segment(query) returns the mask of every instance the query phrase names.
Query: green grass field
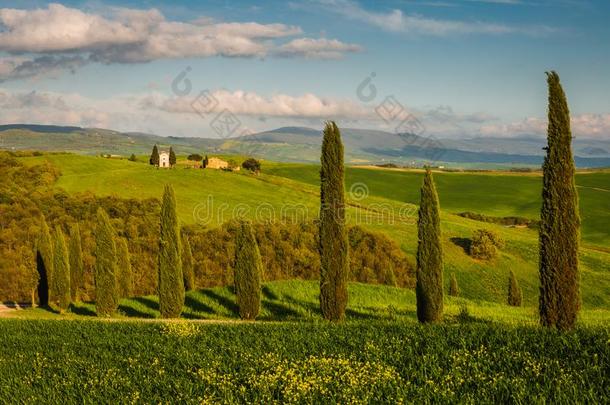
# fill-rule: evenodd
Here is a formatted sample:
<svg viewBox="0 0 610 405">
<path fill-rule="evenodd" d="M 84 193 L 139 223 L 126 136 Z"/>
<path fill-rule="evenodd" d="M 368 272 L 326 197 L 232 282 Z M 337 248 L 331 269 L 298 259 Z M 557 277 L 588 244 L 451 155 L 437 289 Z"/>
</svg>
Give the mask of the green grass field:
<svg viewBox="0 0 610 405">
<path fill-rule="evenodd" d="M 220 171 L 191 169 L 157 170 L 142 162 L 74 155 L 50 155 L 23 159 L 24 163 L 35 164 L 47 160 L 58 166 L 63 174 L 56 185 L 71 193 L 88 192 L 103 195 L 137 198 L 160 197 L 165 183 L 172 183 L 176 192 L 179 217 L 184 224 L 198 222 L 215 227 L 239 213 L 251 217 L 274 218 L 279 221 L 283 216 L 314 219 L 317 215 L 319 206 L 318 187 L 318 170 L 317 166 L 263 162 L 263 173 L 259 176 L 242 172 L 234 173 Z M 537 306 L 538 282 L 538 246 L 537 231 L 529 229 L 513 228 L 466 219 L 453 214 L 462 211 L 471 211 L 500 216 L 517 215 L 536 218 L 539 204 L 539 176 L 528 174 L 436 173 L 435 177 L 441 199 L 445 276 L 447 283 L 451 272 L 456 274 L 463 298 L 505 303 L 509 270 L 514 270 L 524 292 L 524 305 L 531 307 Z M 420 172 L 354 168 L 347 167 L 348 221 L 390 235 L 408 255 L 414 255 L 417 247 L 416 208 L 403 202 L 417 203 L 421 177 Z M 608 308 L 610 301 L 610 253 L 608 249 L 610 222 L 607 191 L 610 172 L 598 172 L 578 175 L 581 206 L 583 213 L 583 241 L 581 251 L 581 289 L 584 309 Z M 491 261 L 475 260 L 467 254 L 462 244 L 479 228 L 494 229 L 506 242 L 499 256 Z M 365 184 L 369 192 L 364 198 L 349 191 L 355 183 Z"/>
<path fill-rule="evenodd" d="M 562 334 L 529 326 L 493 325 L 468 320 L 440 325 L 425 325 L 397 320 L 361 320 L 336 324 L 312 322 L 252 322 L 195 323 L 187 321 L 150 322 L 18 320 L 0 319 L 0 401 L 6 403 L 455 403 L 607 403 L 610 368 L 609 330 L 597 327 L 579 327 L 573 332 Z"/>
</svg>

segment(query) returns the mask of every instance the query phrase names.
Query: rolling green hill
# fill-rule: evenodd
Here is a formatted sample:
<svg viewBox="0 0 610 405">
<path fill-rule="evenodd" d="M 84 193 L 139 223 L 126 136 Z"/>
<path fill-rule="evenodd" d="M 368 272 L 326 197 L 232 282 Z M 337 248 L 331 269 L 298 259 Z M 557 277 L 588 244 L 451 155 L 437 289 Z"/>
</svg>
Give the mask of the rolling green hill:
<svg viewBox="0 0 610 405">
<path fill-rule="evenodd" d="M 316 166 L 263 163 L 263 174 L 257 176 L 248 173 L 190 169 L 158 170 L 142 162 L 64 154 L 20 159 L 32 165 L 47 160 L 63 172 L 56 185 L 71 193 L 90 192 L 100 195 L 114 195 L 133 198 L 160 197 L 165 183 L 171 183 L 175 188 L 180 219 L 185 224 L 199 223 L 206 226 L 216 226 L 238 214 L 261 220 L 290 218 L 315 219 L 319 204 Z M 450 173 L 436 173 L 441 203 L 446 282 L 451 274 L 455 272 L 463 297 L 504 303 L 509 269 L 515 271 L 524 292 L 524 301 L 527 306 L 536 306 L 538 291 L 538 241 L 535 229 L 513 228 L 466 219 L 454 214 L 460 211 L 471 211 L 495 215 L 519 215 L 535 218 L 537 213 L 540 178 L 534 175 Z M 347 168 L 348 221 L 385 233 L 398 242 L 406 253 L 414 255 L 417 243 L 416 226 L 416 208 L 411 203 L 417 203 L 422 173 L 359 168 Z M 610 301 L 610 254 L 607 250 L 609 223 L 606 192 L 609 172 L 578 175 L 584 222 L 581 258 L 583 304 L 585 308 L 607 308 Z M 478 228 L 494 229 L 506 241 L 499 257 L 490 261 L 475 260 L 467 254 L 464 244 Z M 354 184 L 368 189 L 369 195 L 361 195 L 356 188 L 349 192 Z"/>
</svg>

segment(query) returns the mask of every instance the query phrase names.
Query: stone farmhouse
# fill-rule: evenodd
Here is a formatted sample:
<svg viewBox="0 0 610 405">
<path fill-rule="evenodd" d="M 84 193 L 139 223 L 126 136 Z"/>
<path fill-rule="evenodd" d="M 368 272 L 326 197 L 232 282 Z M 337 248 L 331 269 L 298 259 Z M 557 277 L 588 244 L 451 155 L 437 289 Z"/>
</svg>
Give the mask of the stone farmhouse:
<svg viewBox="0 0 610 405">
<path fill-rule="evenodd" d="M 208 161 L 206 168 L 217 169 L 228 169 L 230 164 L 226 161 L 219 158 L 214 157 L 210 157 Z M 237 167 L 233 168 L 233 170 L 238 171 L 241 169 L 238 165 Z"/>
</svg>

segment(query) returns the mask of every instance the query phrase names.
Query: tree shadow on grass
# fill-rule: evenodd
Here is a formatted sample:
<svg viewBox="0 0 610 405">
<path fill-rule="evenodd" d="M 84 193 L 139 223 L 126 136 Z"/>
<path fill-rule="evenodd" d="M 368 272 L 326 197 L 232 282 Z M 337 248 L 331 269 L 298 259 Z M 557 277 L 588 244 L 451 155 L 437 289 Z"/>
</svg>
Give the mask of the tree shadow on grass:
<svg viewBox="0 0 610 405">
<path fill-rule="evenodd" d="M 129 317 L 146 318 L 154 318 L 156 317 L 152 314 L 140 311 L 130 306 L 124 304 L 120 304 L 118 310 L 124 314 Z"/>
<path fill-rule="evenodd" d="M 96 311 L 84 306 L 77 306 L 73 304 L 71 304 L 69 308 L 69 311 L 74 314 L 84 316 L 97 316 L 97 315 Z M 58 312 L 52 311 L 56 314 Z"/>
<path fill-rule="evenodd" d="M 222 306 L 232 313 L 237 314 L 239 313 L 239 309 L 236 303 L 225 297 L 216 293 L 216 292 L 209 290 L 201 290 L 202 294 L 217 302 Z"/>
<path fill-rule="evenodd" d="M 189 309 L 192 312 L 197 313 L 201 313 L 210 315 L 214 315 L 215 313 L 214 309 L 206 304 L 196 299 L 189 295 L 185 296 L 185 309 Z M 183 316 L 188 318 L 195 319 L 200 318 L 192 314 L 187 313 L 183 313 Z"/>
<path fill-rule="evenodd" d="M 269 314 L 268 319 L 273 320 L 280 320 L 288 318 L 301 318 L 302 314 L 297 311 L 284 303 L 265 300 L 262 302 L 262 306 Z"/>
<path fill-rule="evenodd" d="M 264 297 L 270 300 L 276 301 L 279 300 L 279 296 L 272 291 L 268 286 L 263 286 L 262 289 L 262 293 Z"/>
<path fill-rule="evenodd" d="M 132 299 L 155 311 L 159 311 L 159 303 L 150 298 L 144 297 L 133 297 Z"/>
<path fill-rule="evenodd" d="M 466 254 L 469 254 L 470 250 L 471 243 L 472 243 L 471 239 L 467 238 L 452 237 L 451 239 L 450 237 L 450 241 L 456 245 L 462 248 Z"/>
</svg>

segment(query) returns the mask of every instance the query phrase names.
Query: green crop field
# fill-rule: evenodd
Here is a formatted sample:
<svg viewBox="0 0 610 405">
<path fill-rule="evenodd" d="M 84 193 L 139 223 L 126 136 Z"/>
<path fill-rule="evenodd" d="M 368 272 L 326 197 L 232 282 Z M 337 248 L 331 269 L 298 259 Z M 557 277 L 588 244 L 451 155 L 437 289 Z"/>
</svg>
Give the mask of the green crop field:
<svg viewBox="0 0 610 405">
<path fill-rule="evenodd" d="M 184 224 L 201 223 L 207 226 L 217 226 L 239 213 L 254 218 L 281 220 L 283 216 L 314 219 L 319 206 L 318 187 L 318 168 L 314 165 L 306 165 L 263 162 L 263 173 L 259 176 L 241 172 L 229 172 L 180 168 L 172 170 L 155 169 L 144 163 L 124 160 L 65 154 L 21 159 L 31 165 L 47 160 L 63 172 L 56 185 L 71 193 L 85 192 L 135 198 L 160 198 L 164 184 L 171 183 L 176 191 L 179 217 Z M 461 218 L 454 213 L 469 211 L 499 216 L 514 215 L 536 218 L 540 200 L 540 177 L 530 174 L 435 173 L 435 178 L 438 185 L 441 203 L 446 282 L 451 273 L 455 273 L 463 298 L 505 303 L 509 269 L 515 272 L 523 290 L 525 306 L 537 306 L 538 282 L 538 246 L 537 231 L 525 228 L 513 228 Z M 416 207 L 404 203 L 417 203 L 422 173 L 347 167 L 348 220 L 386 234 L 398 242 L 407 254 L 414 255 L 417 248 Z M 581 251 L 581 289 L 584 308 L 607 308 L 610 301 L 610 253 L 608 249 L 610 222 L 607 191 L 610 172 L 583 173 L 577 177 L 583 214 L 583 241 Z M 494 229 L 506 242 L 498 258 L 487 261 L 473 259 L 465 250 L 462 242 L 472 236 L 473 231 L 480 228 Z M 368 194 L 360 195 L 356 187 L 365 184 Z"/>
<path fill-rule="evenodd" d="M 610 369 L 609 330 L 597 327 L 580 327 L 573 332 L 564 334 L 529 326 L 493 325 L 465 320 L 430 326 L 392 320 L 362 320 L 335 324 L 310 322 L 256 323 L 196 323 L 187 321 L 151 322 L 18 320 L 0 319 L 0 398 L 3 402 L 20 403 L 379 403 L 444 403 L 448 402 L 485 403 L 607 403 Z"/>
</svg>

